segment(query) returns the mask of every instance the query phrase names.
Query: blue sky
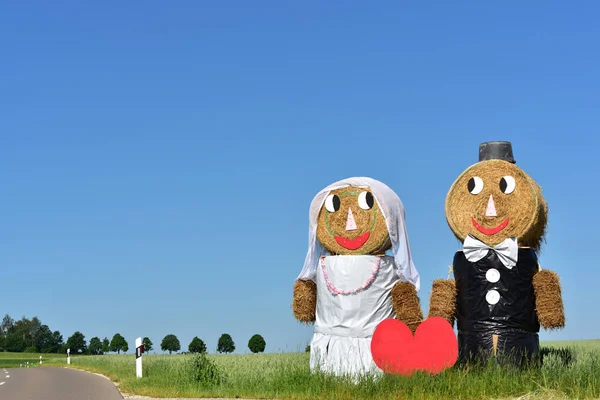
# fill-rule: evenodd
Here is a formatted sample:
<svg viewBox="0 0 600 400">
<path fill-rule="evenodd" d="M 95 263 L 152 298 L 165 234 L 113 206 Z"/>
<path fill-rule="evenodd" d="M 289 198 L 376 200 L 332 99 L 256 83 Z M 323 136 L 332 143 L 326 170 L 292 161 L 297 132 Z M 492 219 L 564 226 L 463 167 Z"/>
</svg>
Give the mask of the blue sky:
<svg viewBox="0 0 600 400">
<path fill-rule="evenodd" d="M 517 163 L 541 185 L 550 209 L 548 239 L 540 258 L 543 267 L 556 271 L 561 277 L 567 320 L 565 330 L 541 334 L 542 340 L 599 338 L 600 320 L 592 316 L 599 299 L 600 271 L 595 251 L 598 224 L 600 99 L 599 4 L 594 2 L 512 2 L 495 5 L 481 2 L 380 3 L 338 2 L 227 1 L 211 2 L 109 1 L 93 4 L 71 1 L 53 2 L 5 2 L 0 8 L 0 182 L 0 314 L 36 316 L 66 337 L 80 329 L 88 339 L 123 333 L 132 348 L 137 336 L 149 336 L 157 346 L 167 333 L 177 334 L 185 350 L 194 335 L 204 339 L 212 353 L 222 332 L 231 334 L 239 352 L 246 352 L 248 339 L 256 332 L 265 336 L 268 351 L 294 351 L 307 345 L 313 330 L 295 321 L 290 308 L 293 283 L 301 269 L 307 249 L 308 209 L 312 197 L 327 184 L 349 176 L 369 176 L 387 183 L 404 201 L 410 242 L 422 285 L 419 295 L 426 312 L 432 279 L 444 277 L 458 245 L 446 223 L 443 204 L 448 189 L 460 172 L 476 161 L 480 141 L 511 140 Z"/>
</svg>

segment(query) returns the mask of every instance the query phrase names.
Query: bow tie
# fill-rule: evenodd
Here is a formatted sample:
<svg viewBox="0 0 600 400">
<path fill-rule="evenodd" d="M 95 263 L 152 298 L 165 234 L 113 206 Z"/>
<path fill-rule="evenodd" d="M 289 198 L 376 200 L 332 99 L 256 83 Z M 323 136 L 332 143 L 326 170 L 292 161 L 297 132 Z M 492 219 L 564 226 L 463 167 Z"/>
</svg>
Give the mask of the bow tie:
<svg viewBox="0 0 600 400">
<path fill-rule="evenodd" d="M 482 242 L 470 235 L 468 235 L 463 244 L 463 251 L 468 261 L 473 262 L 478 261 L 487 255 L 489 250 L 491 250 L 495 252 L 502 263 L 506 267 L 510 269 L 516 265 L 518 258 L 518 246 L 516 238 L 508 238 L 496 246 L 492 247 Z"/>
</svg>

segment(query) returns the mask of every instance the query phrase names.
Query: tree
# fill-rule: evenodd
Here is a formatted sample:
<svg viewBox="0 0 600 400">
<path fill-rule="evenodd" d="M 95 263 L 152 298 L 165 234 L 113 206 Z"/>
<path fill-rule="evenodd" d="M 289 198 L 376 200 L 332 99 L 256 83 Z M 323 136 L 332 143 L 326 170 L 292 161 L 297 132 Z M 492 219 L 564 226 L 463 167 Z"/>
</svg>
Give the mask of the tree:
<svg viewBox="0 0 600 400">
<path fill-rule="evenodd" d="M 22 340 L 24 347 L 29 349 L 34 346 L 34 341 L 32 336 L 32 332 L 37 332 L 36 328 L 39 321 L 35 316 L 33 320 L 30 320 L 23 315 L 22 319 L 15 322 L 13 327 L 9 329 L 9 333 L 14 333 L 22 338 Z"/>
<path fill-rule="evenodd" d="M 14 327 L 15 322 L 13 318 L 8 314 L 6 314 L 3 318 L 2 322 L 0 324 L 0 332 L 6 337 L 9 331 L 12 327 Z"/>
<path fill-rule="evenodd" d="M 180 350 L 180 343 L 178 339 L 175 335 L 171 334 L 167 334 L 163 339 L 161 343 L 161 349 L 164 351 L 169 351 L 169 355 L 170 354 L 174 351 L 176 352 Z"/>
<path fill-rule="evenodd" d="M 119 354 L 120 354 L 120 351 L 127 352 L 128 350 L 128 344 L 124 337 L 118 333 L 116 333 L 113 337 L 113 338 L 110 344 L 110 350 Z"/>
<path fill-rule="evenodd" d="M 218 341 L 217 351 L 220 353 L 230 353 L 234 351 L 235 349 L 235 345 L 232 338 L 229 334 L 223 333 L 225 334 L 222 334 Z"/>
<path fill-rule="evenodd" d="M 15 333 L 22 337 L 25 348 L 31 349 L 36 347 L 35 344 L 35 338 L 38 332 L 41 327 L 41 322 L 38 317 L 33 317 L 31 320 L 23 316 L 21 320 L 15 322 L 11 328 L 7 331 Z"/>
<path fill-rule="evenodd" d="M 110 342 L 108 338 L 106 337 L 105 337 L 102 342 L 102 352 L 106 354 L 107 353 L 110 351 Z"/>
<path fill-rule="evenodd" d="M 37 350 L 42 353 L 48 353 L 53 351 L 55 346 L 53 333 L 47 325 L 42 325 L 38 331 L 35 338 L 35 346 Z"/>
<path fill-rule="evenodd" d="M 31 340 L 31 343 L 30 343 L 32 347 L 36 347 L 35 339 L 39 332 L 42 326 L 41 322 L 38 317 L 34 317 L 29 321 L 28 328 L 28 333 Z"/>
<path fill-rule="evenodd" d="M 254 353 L 259 353 L 264 352 L 266 345 L 266 343 L 264 339 L 261 335 L 257 334 L 254 334 L 250 339 L 248 345 L 249 349 Z"/>
<path fill-rule="evenodd" d="M 107 353 L 110 351 L 110 342 L 108 338 L 106 337 L 105 337 L 102 342 L 102 352 L 106 354 Z"/>
<path fill-rule="evenodd" d="M 52 337 L 53 335 L 53 345 L 50 352 L 55 353 L 63 353 L 62 349 L 63 349 L 64 345 L 63 338 L 62 334 L 58 331 L 54 331 Z"/>
<path fill-rule="evenodd" d="M 97 337 L 94 337 L 90 339 L 88 350 L 89 354 L 94 355 L 99 355 L 103 354 L 102 348 L 102 344 L 101 340 Z"/>
<path fill-rule="evenodd" d="M 142 343 L 144 347 L 144 351 L 148 353 L 151 349 L 152 350 L 153 343 L 152 342 L 148 337 L 144 337 L 142 340 Z"/>
<path fill-rule="evenodd" d="M 197 337 L 194 337 L 190 343 L 188 349 L 190 353 L 206 353 L 207 349 L 206 345 L 205 344 L 202 340 Z"/>
<path fill-rule="evenodd" d="M 12 332 L 12 331 L 7 334 L 5 338 L 3 348 L 4 346 L 5 351 L 10 352 L 23 352 L 25 348 L 25 344 L 22 335 L 17 332 Z"/>
<path fill-rule="evenodd" d="M 67 339 L 66 347 L 70 349 L 71 354 L 85 353 L 87 349 L 86 345 L 85 336 L 81 332 L 77 331 L 72 336 Z"/>
</svg>

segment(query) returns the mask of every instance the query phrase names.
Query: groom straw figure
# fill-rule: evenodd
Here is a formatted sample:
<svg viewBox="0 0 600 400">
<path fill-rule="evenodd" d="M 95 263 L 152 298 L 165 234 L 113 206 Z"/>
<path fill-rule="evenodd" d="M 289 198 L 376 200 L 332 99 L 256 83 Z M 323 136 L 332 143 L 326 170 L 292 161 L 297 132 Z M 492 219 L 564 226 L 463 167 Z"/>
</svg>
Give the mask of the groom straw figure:
<svg viewBox="0 0 600 400">
<path fill-rule="evenodd" d="M 491 357 L 518 365 L 532 360 L 539 351 L 539 328 L 553 329 L 563 327 L 565 322 L 561 290 L 557 274 L 549 270 L 541 270 L 537 256 L 544 238 L 548 208 L 538 184 L 514 163 L 511 142 L 488 142 L 480 145 L 479 162 L 467 168 L 455 181 L 447 194 L 445 208 L 447 222 L 454 234 L 463 244 L 463 250 L 456 252 L 453 262 L 454 280 L 436 280 L 433 285 L 428 317 L 437 316 L 447 319 L 451 324 L 457 319 L 459 347 L 459 363 L 487 360 Z"/>
</svg>

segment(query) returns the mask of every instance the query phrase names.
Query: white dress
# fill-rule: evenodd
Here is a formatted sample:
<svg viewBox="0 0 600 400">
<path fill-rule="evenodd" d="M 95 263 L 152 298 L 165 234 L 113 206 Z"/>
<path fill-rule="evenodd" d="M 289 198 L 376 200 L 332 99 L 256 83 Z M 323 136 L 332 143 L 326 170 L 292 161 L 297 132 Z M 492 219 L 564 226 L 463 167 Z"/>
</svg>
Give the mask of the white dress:
<svg viewBox="0 0 600 400">
<path fill-rule="evenodd" d="M 324 264 L 319 264 L 316 275 L 317 297 L 315 328 L 311 343 L 310 362 L 311 371 L 318 370 L 340 376 L 344 375 L 354 377 L 369 374 L 378 375 L 382 373 L 373 360 L 370 349 L 372 335 L 377 325 L 385 319 L 395 317 L 391 295 L 391 291 L 395 283 L 399 281 L 395 271 L 394 258 L 390 256 L 352 255 L 324 256 Z M 379 269 L 374 279 L 366 289 L 353 294 L 334 294 L 336 290 L 349 292 L 361 287 L 369 280 L 379 261 Z M 328 287 L 323 268 L 330 282 Z"/>
</svg>

